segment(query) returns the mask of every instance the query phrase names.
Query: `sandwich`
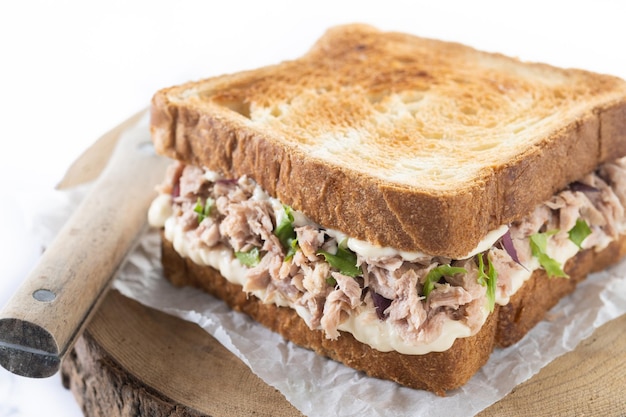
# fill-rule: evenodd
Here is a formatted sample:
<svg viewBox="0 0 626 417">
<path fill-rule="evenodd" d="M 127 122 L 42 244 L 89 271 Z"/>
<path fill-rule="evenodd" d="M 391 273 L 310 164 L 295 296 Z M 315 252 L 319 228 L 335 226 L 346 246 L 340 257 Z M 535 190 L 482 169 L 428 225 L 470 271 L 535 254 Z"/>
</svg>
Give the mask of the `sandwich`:
<svg viewBox="0 0 626 417">
<path fill-rule="evenodd" d="M 162 262 L 166 278 L 176 285 L 202 288 L 292 342 L 374 377 L 442 395 L 465 384 L 486 362 L 494 348 L 511 348 L 587 275 L 617 262 L 626 252 L 626 82 L 613 76 L 528 62 L 462 45 L 353 24 L 330 28 L 303 57 L 266 67 L 191 82 L 157 91 L 151 103 L 151 133 L 157 152 L 173 159 L 149 213 L 150 224 L 162 230 Z"/>
</svg>

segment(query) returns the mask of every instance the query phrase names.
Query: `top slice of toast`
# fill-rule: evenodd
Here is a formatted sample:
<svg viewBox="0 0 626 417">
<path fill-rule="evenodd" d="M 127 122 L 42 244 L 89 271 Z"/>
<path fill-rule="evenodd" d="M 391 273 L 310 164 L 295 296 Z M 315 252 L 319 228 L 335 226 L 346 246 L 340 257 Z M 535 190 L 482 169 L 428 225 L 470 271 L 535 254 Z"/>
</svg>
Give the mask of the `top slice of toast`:
<svg viewBox="0 0 626 417">
<path fill-rule="evenodd" d="M 275 197 L 301 211 L 321 225 L 379 245 L 456 258 L 466 255 L 489 231 L 529 213 L 533 208 L 569 183 L 592 171 L 599 163 L 626 155 L 626 82 L 616 77 L 522 61 L 498 54 L 482 52 L 464 45 L 378 30 L 369 26 L 356 24 L 330 28 L 304 57 L 277 65 L 193 82 L 159 91 L 152 100 L 151 129 L 158 153 L 217 171 L 232 178 L 247 174 Z"/>
</svg>

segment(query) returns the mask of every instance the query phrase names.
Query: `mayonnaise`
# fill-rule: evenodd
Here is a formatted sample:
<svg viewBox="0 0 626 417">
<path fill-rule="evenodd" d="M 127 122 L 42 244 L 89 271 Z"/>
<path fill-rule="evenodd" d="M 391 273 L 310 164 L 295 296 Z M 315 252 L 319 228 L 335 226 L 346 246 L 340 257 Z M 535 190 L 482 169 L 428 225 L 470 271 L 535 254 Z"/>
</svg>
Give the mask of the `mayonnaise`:
<svg viewBox="0 0 626 417">
<path fill-rule="evenodd" d="M 440 352 L 449 349 L 457 338 L 467 337 L 472 335 L 470 328 L 462 322 L 448 319 L 444 322 L 442 330 L 438 338 L 429 343 L 413 344 L 403 339 L 395 327 L 387 321 L 378 320 L 374 307 L 361 306 L 338 326 L 339 330 L 350 333 L 359 341 L 377 350 L 384 352 L 395 350 L 403 354 L 424 354 L 435 351 Z M 232 249 L 222 246 L 212 248 L 198 247 L 190 244 L 190 239 L 186 238 L 185 233 L 174 217 L 171 217 L 164 222 L 164 230 L 165 238 L 172 242 L 175 250 L 183 257 L 187 257 L 197 264 L 211 267 L 219 271 L 222 276 L 231 283 L 245 286 L 247 268 L 240 263 L 235 257 Z M 293 304 L 274 290 L 269 295 L 265 289 L 258 289 L 250 292 L 256 297 L 264 302 L 293 308 L 304 321 L 310 324 L 310 314 L 304 307 Z M 487 319 L 488 311 L 485 306 L 482 310 L 482 324 Z"/>
<path fill-rule="evenodd" d="M 471 329 L 464 322 L 447 319 L 438 338 L 430 343 L 412 343 L 406 340 L 398 333 L 398 329 L 387 321 L 379 321 L 374 308 L 363 305 L 352 311 L 345 321 L 339 325 L 339 330 L 351 333 L 357 340 L 383 352 L 394 350 L 404 354 L 424 354 L 435 351 L 444 351 L 450 348 L 457 338 L 468 337 L 472 335 Z M 200 247 L 185 236 L 185 232 L 173 216 L 172 199 L 169 195 L 160 195 L 153 201 L 148 214 L 149 223 L 155 227 L 164 227 L 166 239 L 173 243 L 174 248 L 181 256 L 189 258 L 196 264 L 209 266 L 219 271 L 222 276 L 230 282 L 245 287 L 247 269 L 235 258 L 233 250 L 225 246 L 220 246 L 212 248 Z M 341 242 L 345 241 L 352 251 L 367 258 L 379 258 L 399 256 L 404 260 L 410 262 L 431 257 L 425 253 L 404 251 L 388 247 L 380 247 L 358 239 L 352 238 L 336 230 L 326 229 L 325 233 Z M 537 259 L 533 257 L 524 268 L 511 272 L 508 294 L 496 293 L 496 304 L 506 305 L 511 298 L 540 266 Z M 292 308 L 310 325 L 311 319 L 309 311 L 301 305 L 296 305 L 278 292 L 259 289 L 250 292 L 264 302 Z M 547 254 L 562 265 L 576 254 L 580 249 L 571 241 L 557 246 L 552 239 L 548 239 Z M 283 205 L 280 201 L 268 195 L 260 186 L 256 185 L 251 198 L 257 201 L 268 201 L 273 209 L 276 221 L 279 225 L 287 215 Z M 487 234 L 463 259 L 469 258 L 487 250 L 508 231 L 508 226 L 504 225 Z M 302 213 L 293 210 L 294 223 L 295 227 L 307 225 L 319 226 Z M 477 322 L 484 323 L 489 313 L 486 304 L 481 310 L 481 316 Z M 211 181 L 219 179 L 218 174 L 209 172 L 204 176 Z"/>
</svg>

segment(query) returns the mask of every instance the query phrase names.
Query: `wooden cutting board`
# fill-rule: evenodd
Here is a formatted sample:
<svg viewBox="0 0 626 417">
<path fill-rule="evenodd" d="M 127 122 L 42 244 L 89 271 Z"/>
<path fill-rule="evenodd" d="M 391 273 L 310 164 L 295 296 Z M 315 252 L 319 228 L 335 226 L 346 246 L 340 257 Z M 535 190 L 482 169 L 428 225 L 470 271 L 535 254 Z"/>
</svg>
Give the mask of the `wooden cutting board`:
<svg viewBox="0 0 626 417">
<path fill-rule="evenodd" d="M 298 416 L 302 415 L 278 391 L 266 384 L 249 370 L 245 365 L 202 329 L 196 325 L 146 307 L 111 290 L 73 350 L 63 363 L 61 375 L 64 386 L 71 390 L 86 416 L 240 416 Z M 502 400 L 482 412 L 479 416 L 626 416 L 626 319 L 625 315 L 603 326 L 571 352 L 556 359 L 528 381 L 518 386 Z M 73 164 L 60 184 L 62 189 L 93 180 L 103 168 L 121 132 L 138 121 L 142 114 L 137 114 L 102 137 Z"/>
</svg>

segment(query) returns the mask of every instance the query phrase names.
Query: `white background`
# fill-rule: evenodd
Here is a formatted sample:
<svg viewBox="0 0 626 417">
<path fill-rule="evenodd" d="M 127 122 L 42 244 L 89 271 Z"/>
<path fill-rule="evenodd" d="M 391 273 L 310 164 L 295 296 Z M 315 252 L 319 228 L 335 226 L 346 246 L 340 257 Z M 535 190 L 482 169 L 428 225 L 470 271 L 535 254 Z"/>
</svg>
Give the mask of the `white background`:
<svg viewBox="0 0 626 417">
<path fill-rule="evenodd" d="M 53 188 L 73 160 L 102 134 L 149 104 L 150 97 L 157 89 L 189 80 L 260 66 L 300 56 L 330 25 L 353 22 L 371 23 L 383 29 L 401 31 L 465 43 L 486 50 L 500 52 L 523 59 L 614 74 L 626 79 L 626 1 L 528 1 L 520 2 L 490 1 L 325 1 L 305 2 L 269 0 L 263 1 L 90 1 L 66 0 L 62 1 L 7 1 L 0 3 L 0 221 L 0 305 L 4 304 L 37 260 L 40 247 L 29 235 L 21 201 L 24 194 Z M 70 393 L 62 389 L 59 375 L 42 381 L 16 377 L 0 368 L 0 416 L 77 416 L 81 414 Z"/>
</svg>

